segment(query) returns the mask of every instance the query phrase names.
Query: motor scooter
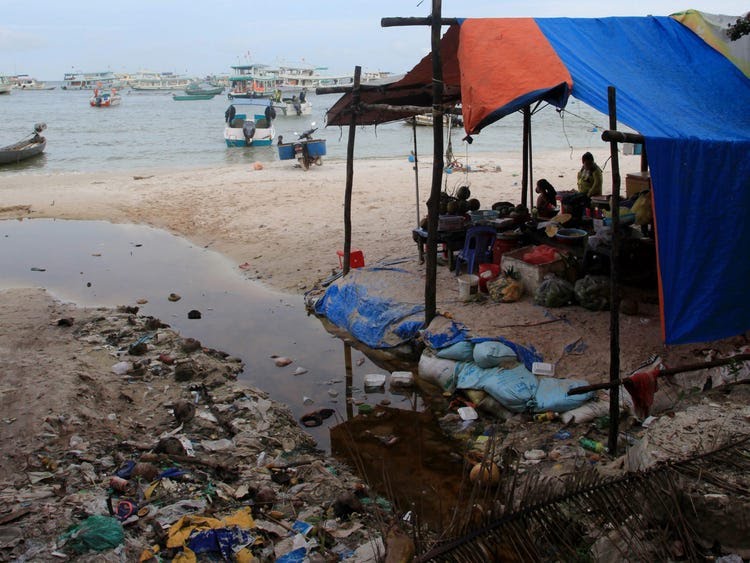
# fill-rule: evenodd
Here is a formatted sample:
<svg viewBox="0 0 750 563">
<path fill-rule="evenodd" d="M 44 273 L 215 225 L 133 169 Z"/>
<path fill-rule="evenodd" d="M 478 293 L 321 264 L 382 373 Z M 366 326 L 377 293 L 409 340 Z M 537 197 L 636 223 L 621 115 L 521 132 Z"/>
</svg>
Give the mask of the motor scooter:
<svg viewBox="0 0 750 563">
<path fill-rule="evenodd" d="M 293 145 L 294 155 L 300 165 L 304 170 L 308 170 L 311 164 L 322 165 L 322 159 L 320 155 L 313 155 L 310 149 L 310 142 L 314 142 L 312 135 L 317 129 L 315 126 L 298 134 L 298 140 Z"/>
<path fill-rule="evenodd" d="M 298 137 L 296 141 L 285 143 L 283 141 L 283 137 L 279 136 L 277 144 L 280 160 L 287 160 L 296 159 L 299 165 L 303 170 L 307 171 L 313 163 L 318 166 L 322 165 L 322 156 L 326 154 L 326 143 L 325 139 L 314 139 L 312 136 L 317 129 L 313 121 L 310 129 L 306 130 L 301 133 L 295 132 Z"/>
</svg>

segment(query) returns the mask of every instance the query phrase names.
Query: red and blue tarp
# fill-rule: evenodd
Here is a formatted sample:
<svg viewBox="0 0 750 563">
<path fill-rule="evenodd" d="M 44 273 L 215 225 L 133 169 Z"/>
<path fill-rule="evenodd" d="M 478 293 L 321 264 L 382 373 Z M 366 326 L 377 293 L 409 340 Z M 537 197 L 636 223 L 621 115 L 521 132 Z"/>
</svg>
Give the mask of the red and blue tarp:
<svg viewBox="0 0 750 563">
<path fill-rule="evenodd" d="M 447 101 L 461 101 L 466 132 L 477 133 L 500 118 L 541 99 L 562 109 L 571 95 L 605 114 L 608 110 L 608 86 L 617 88 L 617 120 L 644 135 L 652 181 L 662 318 L 663 338 L 667 344 L 710 341 L 750 331 L 750 136 L 750 80 L 731 61 L 674 18 L 650 17 L 575 18 L 465 19 L 449 28 L 440 45 Z M 401 79 L 379 89 L 362 92 L 364 102 L 377 103 L 431 105 L 429 85 L 432 79 L 430 55 Z M 364 114 L 356 121 L 363 124 L 389 121 L 401 116 Z M 342 98 L 329 113 L 329 124 L 348 124 L 335 115 L 347 102 Z"/>
</svg>

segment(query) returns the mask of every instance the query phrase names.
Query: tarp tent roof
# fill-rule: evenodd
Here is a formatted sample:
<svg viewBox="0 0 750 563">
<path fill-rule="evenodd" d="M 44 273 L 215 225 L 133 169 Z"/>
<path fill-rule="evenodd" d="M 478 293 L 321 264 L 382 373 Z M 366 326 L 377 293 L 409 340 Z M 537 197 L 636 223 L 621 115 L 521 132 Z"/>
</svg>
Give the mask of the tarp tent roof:
<svg viewBox="0 0 750 563">
<path fill-rule="evenodd" d="M 750 209 L 750 80 L 731 62 L 681 23 L 669 17 L 619 17 L 595 19 L 467 19 L 449 28 L 441 42 L 441 54 L 448 101 L 462 101 L 466 132 L 473 133 L 527 104 L 543 99 L 563 108 L 570 94 L 602 112 L 607 113 L 607 87 L 617 87 L 617 120 L 645 136 L 653 187 L 664 341 L 671 343 L 706 341 L 735 335 L 750 329 L 750 299 L 746 298 L 750 269 L 750 221 L 744 219 Z M 386 87 L 363 91 L 363 102 L 431 106 L 431 57 L 427 56 L 403 78 Z M 344 112 L 350 100 L 346 95 L 330 110 L 328 124 L 348 124 L 350 116 Z M 376 123 L 393 120 L 395 116 L 365 112 L 358 116 L 358 123 Z"/>
</svg>

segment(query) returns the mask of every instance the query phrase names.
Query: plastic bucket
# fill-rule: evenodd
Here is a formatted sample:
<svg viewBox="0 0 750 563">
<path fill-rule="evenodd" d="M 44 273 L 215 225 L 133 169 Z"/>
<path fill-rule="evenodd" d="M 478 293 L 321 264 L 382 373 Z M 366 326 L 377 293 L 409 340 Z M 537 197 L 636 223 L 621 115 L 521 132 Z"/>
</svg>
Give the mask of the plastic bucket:
<svg viewBox="0 0 750 563">
<path fill-rule="evenodd" d="M 463 274 L 457 278 L 458 280 L 458 284 L 459 298 L 465 301 L 469 300 L 472 294 L 476 294 L 478 289 L 479 280 L 479 276 L 471 274 Z"/>
<path fill-rule="evenodd" d="M 500 265 L 493 263 L 479 263 L 479 290 L 485 293 L 488 293 L 487 283 L 498 277 L 500 272 Z"/>
</svg>

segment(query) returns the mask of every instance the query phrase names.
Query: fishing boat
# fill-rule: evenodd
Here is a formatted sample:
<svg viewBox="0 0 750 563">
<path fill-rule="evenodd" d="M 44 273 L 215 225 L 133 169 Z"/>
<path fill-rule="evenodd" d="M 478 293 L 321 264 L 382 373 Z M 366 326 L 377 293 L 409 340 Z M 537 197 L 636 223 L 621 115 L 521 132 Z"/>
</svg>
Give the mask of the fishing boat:
<svg viewBox="0 0 750 563">
<path fill-rule="evenodd" d="M 22 74 L 15 76 L 13 83 L 13 88 L 19 90 L 51 90 L 55 89 L 55 86 L 48 86 L 43 82 L 39 82 L 28 75 Z"/>
<path fill-rule="evenodd" d="M 116 76 L 109 71 L 86 73 L 75 71 L 70 73 L 65 73 L 62 88 L 64 90 L 78 90 L 83 89 L 108 88 L 115 86 Z"/>
<path fill-rule="evenodd" d="M 121 102 L 121 97 L 114 88 L 110 92 L 100 91 L 97 87 L 94 91 L 93 95 L 90 99 L 90 107 L 111 107 L 119 105 Z"/>
<path fill-rule="evenodd" d="M 312 115 L 312 104 L 306 100 L 302 102 L 295 96 L 291 98 L 283 98 L 279 101 L 274 101 L 273 104 L 274 108 L 280 113 L 286 116 L 295 116 Z"/>
<path fill-rule="evenodd" d="M 423 114 L 403 119 L 404 123 L 410 125 L 415 124 L 419 126 L 432 126 L 434 122 L 432 114 Z M 443 116 L 443 125 L 446 127 L 459 127 L 463 125 L 462 117 L 445 114 Z"/>
<path fill-rule="evenodd" d="M 223 93 L 224 89 L 224 86 L 217 85 L 205 82 L 192 82 L 185 87 L 184 92 L 188 95 L 217 95 Z"/>
<path fill-rule="evenodd" d="M 0 75 L 0 94 L 10 94 L 13 85 L 11 81 L 8 77 Z"/>
<path fill-rule="evenodd" d="M 213 98 L 216 94 L 185 94 L 183 95 L 173 94 L 172 97 L 174 101 L 181 101 L 204 100 L 209 100 Z"/>
<path fill-rule="evenodd" d="M 145 70 L 141 70 L 130 80 L 130 87 L 133 91 L 140 92 L 170 92 L 176 90 L 183 90 L 191 83 L 191 79 L 169 72 L 162 73 Z"/>
<path fill-rule="evenodd" d="M 13 164 L 42 154 L 46 146 L 46 138 L 40 134 L 46 127 L 46 123 L 37 123 L 34 127 L 34 131 L 27 137 L 13 144 L 0 148 L 0 164 Z"/>
<path fill-rule="evenodd" d="M 252 109 L 249 105 L 230 105 L 225 114 L 225 120 L 224 137 L 227 147 L 266 146 L 270 146 L 275 138 L 275 130 L 273 126 L 272 108 L 267 102 L 264 114 L 253 114 L 253 118 L 248 118 L 246 113 L 241 113 L 243 108 Z"/>
<path fill-rule="evenodd" d="M 248 65 L 231 66 L 233 72 L 230 78 L 231 83 L 230 90 L 228 94 L 228 99 L 268 98 L 274 94 L 276 83 L 276 75 L 269 71 L 268 65 L 258 64 L 252 64 Z"/>
</svg>

